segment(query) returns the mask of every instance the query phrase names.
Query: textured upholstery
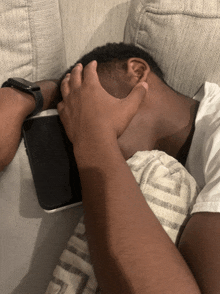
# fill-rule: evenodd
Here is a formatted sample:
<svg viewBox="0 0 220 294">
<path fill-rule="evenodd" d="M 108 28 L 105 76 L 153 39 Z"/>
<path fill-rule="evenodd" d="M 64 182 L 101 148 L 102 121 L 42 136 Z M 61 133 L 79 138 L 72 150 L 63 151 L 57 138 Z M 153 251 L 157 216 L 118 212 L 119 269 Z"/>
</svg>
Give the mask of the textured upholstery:
<svg viewBox="0 0 220 294">
<path fill-rule="evenodd" d="M 184 0 L 180 1 L 164 0 L 132 0 L 126 27 L 125 36 L 125 42 L 129 43 L 133 43 L 146 50 L 156 61 L 164 73 L 166 82 L 177 91 L 192 98 L 205 81 L 214 82 L 220 85 L 220 39 L 219 35 L 220 27 L 220 4 L 218 0 Z"/>
<path fill-rule="evenodd" d="M 66 62 L 65 49 L 63 40 L 62 31 L 58 0 L 47 0 L 49 1 L 40 0 L 36 1 L 32 0 L 16 0 L 12 1 L 1 1 L 0 4 L 0 63 L 0 84 L 9 77 L 16 76 L 25 78 L 32 81 L 40 80 L 46 78 L 55 78 L 59 77 L 66 67 Z"/>
</svg>

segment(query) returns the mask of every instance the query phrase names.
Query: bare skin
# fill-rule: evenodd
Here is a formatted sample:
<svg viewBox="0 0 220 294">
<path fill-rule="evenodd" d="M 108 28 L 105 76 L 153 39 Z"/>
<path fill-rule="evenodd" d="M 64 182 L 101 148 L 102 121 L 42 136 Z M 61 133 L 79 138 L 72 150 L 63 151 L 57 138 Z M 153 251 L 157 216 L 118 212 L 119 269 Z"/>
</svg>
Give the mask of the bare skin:
<svg viewBox="0 0 220 294">
<path fill-rule="evenodd" d="M 140 80 L 126 99 L 116 99 L 105 91 L 100 85 L 96 72 L 96 63 L 92 62 L 84 70 L 84 78 L 82 82 L 82 66 L 79 65 L 73 69 L 72 74 L 64 80 L 62 86 L 63 102 L 58 104 L 58 111 L 68 136 L 73 144 L 73 148 L 81 180 L 83 205 L 85 212 L 85 223 L 91 258 L 98 283 L 104 293 L 189 293 L 196 294 L 201 293 L 197 284 L 191 272 L 180 253 L 165 232 L 146 202 L 122 154 L 117 140 L 127 127 L 142 103 L 150 115 L 154 114 L 155 121 L 153 137 L 160 138 L 157 127 L 159 118 L 163 112 L 159 109 L 158 104 L 149 97 L 151 80 L 150 73 L 147 69 L 142 76 L 147 80 L 148 86 L 143 86 Z M 166 122 L 169 127 L 171 122 L 164 119 L 164 129 Z"/>
<path fill-rule="evenodd" d="M 218 250 L 220 241 L 220 213 L 197 213 L 192 215 L 181 237 L 178 247 L 179 251 L 169 241 L 145 201 L 124 160 L 135 152 L 134 146 L 142 146 L 140 141 L 134 143 L 140 134 L 144 135 L 146 130 L 146 149 L 150 151 L 154 144 L 171 155 L 178 154 L 189 136 L 198 106 L 197 102 L 177 94 L 159 80 L 149 70 L 146 64 L 136 67 L 140 63 L 136 60 L 130 68 L 128 63 L 128 74 L 122 83 L 118 83 L 119 77 L 113 78 L 114 85 L 112 88 L 100 77 L 101 83 L 108 91 L 117 96 L 117 90 L 129 81 L 133 82 L 128 91 L 139 82 L 144 81 L 148 83 L 148 90 L 146 95 L 140 93 L 140 88 L 136 88 L 136 93 L 132 92 L 129 99 L 135 103 L 132 108 L 118 111 L 115 103 L 121 108 L 120 102 L 108 103 L 109 97 L 100 87 L 95 77 L 94 64 L 87 67 L 87 75 L 84 71 L 85 83 L 80 79 L 81 67 L 74 69 L 71 77 L 64 82 L 63 94 L 64 102 L 58 105 L 58 110 L 66 130 L 70 137 L 75 136 L 74 149 L 83 189 L 83 203 L 85 211 L 85 222 L 91 256 L 99 284 L 105 293 L 219 293 L 220 258 Z M 126 118 L 128 125 L 123 134 L 119 131 Z M 92 112 L 96 109 L 101 109 L 102 117 Z M 133 138 L 125 135 L 129 128 L 132 132 Z M 137 102 L 142 94 L 142 100 L 137 110 Z M 74 102 L 79 98 L 82 102 L 78 104 Z M 135 129 L 138 119 L 141 124 Z M 128 94 L 124 91 L 122 98 Z M 130 121 L 132 110 L 134 116 Z M 150 124 L 153 130 L 147 129 Z M 142 111 L 147 115 L 143 118 Z M 130 144 L 128 149 L 125 142 Z M 168 146 L 173 143 L 172 149 Z M 127 153 L 125 158 L 121 155 Z M 147 127 L 142 129 L 142 124 Z"/>
<path fill-rule="evenodd" d="M 196 101 L 176 93 L 168 87 L 156 76 L 150 72 L 147 63 L 138 58 L 133 58 L 128 61 L 128 71 L 123 70 L 120 64 L 118 64 L 115 71 L 110 74 L 100 68 L 99 78 L 102 85 L 107 91 L 115 97 L 121 98 L 125 98 L 139 81 L 144 81 L 148 76 L 148 84 L 156 85 L 158 82 L 162 88 L 160 90 L 156 86 L 150 87 L 153 91 L 149 93 L 149 98 L 147 103 L 154 109 L 155 108 L 153 102 L 159 98 L 161 102 L 165 105 L 165 100 L 169 98 L 168 102 L 172 104 L 172 110 L 163 108 L 165 116 L 172 115 L 171 124 L 166 132 L 160 127 L 163 126 L 162 117 L 159 124 L 155 123 L 156 116 L 154 112 L 149 111 L 146 103 L 143 103 L 125 131 L 118 140 L 119 145 L 123 155 L 126 160 L 132 156 L 136 151 L 157 149 L 164 151 L 175 158 L 182 147 L 191 130 L 197 107 Z M 1 140 L 0 151 L 0 171 L 11 162 L 16 152 L 20 140 L 22 123 L 25 119 L 33 110 L 35 106 L 34 98 L 30 95 L 11 88 L 2 88 L 0 91 L 1 120 L 0 134 Z M 40 86 L 45 100 L 43 110 L 50 108 L 56 108 L 57 102 L 53 103 L 57 95 L 57 80 L 51 81 L 46 80 L 37 82 Z M 160 130 L 160 136 L 158 136 L 158 130 Z M 179 119 L 180 114 L 183 119 Z"/>
<path fill-rule="evenodd" d="M 147 81 L 149 87 L 147 99 L 141 104 L 137 112 L 125 131 L 118 140 L 119 145 L 126 160 L 132 156 L 137 151 L 158 149 L 165 152 L 170 155 L 181 160 L 178 155 L 190 133 L 195 118 L 199 103 L 197 101 L 175 92 L 163 82 L 150 70 L 148 65 L 144 60 L 137 58 L 130 58 L 127 63 L 127 72 L 123 69 L 119 63 L 115 71 L 111 75 L 102 69 L 98 70 L 100 82 L 104 89 L 113 96 L 122 99 L 126 97 L 137 83 L 143 81 Z"/>
<path fill-rule="evenodd" d="M 22 125 L 26 117 L 34 110 L 35 106 L 35 101 L 33 96 L 15 89 L 11 88 L 0 88 L 0 108 L 1 112 L 0 119 L 0 171 L 4 169 L 11 161 L 13 159 L 18 147 L 20 141 L 21 135 L 21 131 Z M 55 101 L 57 96 L 57 80 L 46 80 L 37 82 L 41 89 L 44 100 L 43 110 L 45 110 L 52 107 L 56 108 L 56 104 L 53 104 L 53 101 Z"/>
<path fill-rule="evenodd" d="M 151 72 L 147 69 L 146 64 L 140 64 L 137 60 L 128 66 L 128 71 L 124 73 L 119 65 L 112 81 L 106 82 L 105 77 L 110 78 L 104 71 L 99 75 L 101 84 L 109 93 L 123 99 L 139 81 L 144 81 L 148 82 L 148 94 L 139 106 L 136 113 L 121 136 L 115 141 L 114 136 L 105 137 L 106 131 L 95 133 L 99 135 L 96 140 L 91 140 L 92 149 L 87 149 L 88 142 L 81 145 L 83 149 L 75 148 L 79 166 L 83 166 L 83 158 L 88 162 L 87 157 L 104 170 L 104 175 L 111 181 L 110 187 L 118 187 L 124 191 L 125 187 L 139 193 L 134 181 L 124 163 L 124 159 L 130 158 L 137 150 L 152 150 L 153 148 L 165 151 L 170 155 L 178 157 L 179 152 L 189 136 L 198 105 L 195 101 L 176 93 L 164 84 Z M 140 222 L 139 226 L 149 238 L 145 241 L 150 242 L 147 247 L 153 250 L 157 247 L 151 238 L 158 232 L 159 252 L 148 256 L 149 260 L 143 263 L 143 267 L 150 262 L 154 269 L 148 273 L 149 267 L 146 268 L 146 275 L 152 283 L 156 280 L 156 285 L 151 283 L 152 291 L 146 293 L 182 293 L 205 293 L 219 293 L 220 258 L 218 252 L 220 240 L 220 215 L 216 213 L 195 213 L 190 219 L 182 235 L 177 252 L 164 238 L 166 239 L 160 227 L 143 202 L 140 193 L 139 203 L 141 207 L 137 207 L 134 201 L 125 209 L 130 209 L 130 215 L 134 213 L 134 218 L 126 219 L 126 213 L 124 220 L 128 235 L 126 241 L 132 236 L 132 220 L 136 221 L 138 216 Z M 25 118 L 34 108 L 34 101 L 28 105 L 26 98 L 22 95 L 21 108 L 4 101 L 2 105 L 8 107 L 1 107 L 0 127 L 0 136 L 4 136 L 5 130 L 11 129 L 11 142 L 1 140 L 0 150 L 11 149 L 9 160 L 7 151 L 0 159 L 1 165 L 0 170 L 4 168 L 12 159 L 19 143 L 21 126 Z M 96 236 L 97 231 L 96 226 L 100 219 L 100 214 L 94 215 L 97 208 L 97 203 L 101 204 L 99 211 L 102 212 L 108 202 L 103 202 L 100 194 L 96 189 L 101 184 L 94 182 L 98 179 L 92 176 L 92 173 L 81 172 L 81 176 L 84 183 L 84 195 L 89 195 L 85 201 L 85 209 L 87 202 L 88 219 L 86 229 L 91 239 L 90 244 L 91 252 L 97 252 L 97 246 L 102 246 L 103 239 L 99 239 L 100 231 Z M 128 287 L 139 287 L 139 279 L 132 282 L 133 274 L 125 271 L 128 279 L 116 274 L 122 272 L 120 270 L 115 272 L 119 283 L 115 285 L 124 285 L 126 293 L 136 293 Z M 99 262 L 99 256 L 94 255 L 97 271 L 100 271 L 99 278 L 100 284 L 110 289 L 107 293 L 111 293 L 111 287 L 114 283 L 114 276 L 112 285 L 108 286 L 108 279 L 111 275 L 111 266 L 109 277 L 107 270 L 103 271 L 103 259 Z M 163 260 L 163 256 L 167 256 L 167 251 L 171 260 L 176 260 L 180 266 L 181 271 L 177 270 L 176 266 L 171 266 L 169 261 L 165 270 L 162 263 L 162 272 L 158 271 L 157 257 L 160 260 L 160 252 L 164 252 L 161 260 L 167 262 L 167 258 Z M 115 246 L 120 237 L 120 231 L 114 235 L 114 231 L 110 231 L 112 238 L 110 252 L 120 260 L 121 252 Z M 112 213 L 115 213 L 115 207 L 125 208 L 125 201 L 121 198 L 121 206 L 118 201 L 118 195 L 124 195 L 119 191 L 110 191 L 110 196 L 114 192 L 116 197 L 110 197 L 118 203 L 112 203 Z M 142 252 L 145 246 L 136 247 L 141 261 L 146 252 Z M 141 231 L 137 228 L 133 231 L 135 238 L 140 238 Z M 130 268 L 128 261 L 124 256 L 122 262 L 125 268 Z M 116 226 L 123 218 L 119 209 L 120 216 L 114 221 Z M 5 120 L 11 111 L 14 115 L 12 120 Z M 107 227 L 101 226 L 104 237 Z M 139 216 L 140 212 L 147 213 L 146 217 Z M 111 257 L 104 256 L 106 261 L 112 261 Z M 166 276 L 162 279 L 164 273 L 171 275 L 172 279 Z M 128 256 L 134 257 L 137 253 L 131 252 Z M 138 267 L 136 273 L 137 277 L 141 275 Z M 144 273 L 140 282 L 145 282 Z M 119 78 L 122 73 L 125 79 L 121 80 Z M 107 278 L 103 277 L 103 273 L 107 273 Z M 132 211 L 135 206 L 138 212 Z M 147 228 L 148 223 L 154 225 Z M 90 190 L 97 194 L 91 195 Z M 7 94 L 13 102 L 13 97 Z M 1 98 L 4 93 L 0 90 Z M 114 267 L 115 263 L 108 263 Z M 156 279 L 158 272 L 160 277 Z M 130 222 L 131 228 L 127 227 Z M 147 292 L 144 287 L 143 293 Z M 164 133 L 160 131 L 161 126 Z M 95 205 L 93 210 L 91 204 Z M 108 132 L 112 135 L 112 130 Z M 88 153 L 92 151 L 92 156 Z M 105 254 L 105 250 L 100 253 Z M 143 223 L 147 224 L 143 227 Z"/>
</svg>

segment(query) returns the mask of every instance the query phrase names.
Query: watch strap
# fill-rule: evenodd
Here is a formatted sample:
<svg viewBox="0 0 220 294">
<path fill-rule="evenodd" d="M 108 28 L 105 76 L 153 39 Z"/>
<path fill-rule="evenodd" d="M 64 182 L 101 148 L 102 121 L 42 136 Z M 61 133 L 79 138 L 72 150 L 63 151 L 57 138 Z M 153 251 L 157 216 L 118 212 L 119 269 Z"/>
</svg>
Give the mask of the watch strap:
<svg viewBox="0 0 220 294">
<path fill-rule="evenodd" d="M 28 115 L 26 119 L 30 118 L 30 117 L 34 116 L 41 111 L 43 107 L 44 99 L 42 95 L 40 87 L 37 84 L 29 82 L 23 79 L 19 78 L 10 78 L 2 84 L 2 88 L 5 87 L 11 87 L 19 90 L 29 94 L 33 96 L 35 100 L 36 106 L 32 113 Z"/>
<path fill-rule="evenodd" d="M 30 118 L 30 117 L 34 116 L 42 110 L 43 106 L 43 102 L 44 102 L 42 94 L 40 90 L 36 91 L 33 91 L 29 94 L 32 94 L 34 97 L 35 98 L 36 106 L 32 113 L 28 115 L 26 119 Z"/>
</svg>

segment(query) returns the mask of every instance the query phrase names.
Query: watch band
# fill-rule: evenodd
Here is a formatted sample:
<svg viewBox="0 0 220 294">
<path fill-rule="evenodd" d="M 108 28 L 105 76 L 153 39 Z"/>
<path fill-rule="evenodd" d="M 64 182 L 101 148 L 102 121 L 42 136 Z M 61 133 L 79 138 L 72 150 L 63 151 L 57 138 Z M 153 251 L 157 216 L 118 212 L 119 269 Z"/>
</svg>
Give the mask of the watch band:
<svg viewBox="0 0 220 294">
<path fill-rule="evenodd" d="M 24 79 L 18 78 L 9 78 L 7 81 L 2 84 L 2 88 L 5 87 L 10 87 L 15 88 L 19 90 L 27 93 L 33 95 L 36 103 L 36 107 L 35 108 L 31 114 L 26 117 L 29 118 L 35 115 L 42 110 L 43 106 L 44 99 L 43 98 L 40 87 L 35 83 L 30 82 Z"/>
<path fill-rule="evenodd" d="M 34 91 L 31 93 L 34 97 L 36 102 L 36 106 L 32 113 L 29 115 L 28 115 L 26 119 L 31 117 L 34 116 L 41 111 L 42 111 L 43 105 L 43 100 L 44 102 L 43 97 L 41 91 L 42 90 L 37 90 L 39 91 Z"/>
</svg>

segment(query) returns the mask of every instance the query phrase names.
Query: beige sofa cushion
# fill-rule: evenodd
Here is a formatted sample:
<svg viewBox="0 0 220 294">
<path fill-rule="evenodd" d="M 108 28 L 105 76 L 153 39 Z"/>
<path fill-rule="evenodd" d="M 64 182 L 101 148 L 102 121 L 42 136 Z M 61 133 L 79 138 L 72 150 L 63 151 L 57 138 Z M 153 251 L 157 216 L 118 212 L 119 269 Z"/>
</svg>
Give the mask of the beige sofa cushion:
<svg viewBox="0 0 220 294">
<path fill-rule="evenodd" d="M 220 6 L 218 0 L 184 0 L 180 1 L 166 0 L 132 0 L 131 4 L 125 32 L 125 42 L 134 44 L 146 50 L 155 60 L 161 68 L 165 75 L 166 82 L 177 91 L 188 96 L 193 97 L 198 90 L 205 81 L 214 82 L 220 85 L 220 38 L 219 34 L 220 30 Z"/>
<path fill-rule="evenodd" d="M 81 57 L 96 47 L 101 46 L 109 42 L 122 42 L 124 35 L 124 29 L 129 9 L 130 1 L 126 0 L 113 0 L 109 1 L 97 0 L 59 0 L 60 9 L 62 18 L 63 34 L 66 51 L 66 58 L 68 67 L 72 65 Z"/>
<path fill-rule="evenodd" d="M 62 30 L 59 10 L 58 1 L 50 0 L 45 1 L 41 0 L 36 1 L 32 0 L 28 1 L 24 0 L 18 0 L 14 1 L 0 1 L 0 41 L 0 83 L 1 83 L 8 78 L 14 76 L 22 77 L 32 81 L 40 80 L 46 78 L 55 78 L 59 77 L 66 67 L 65 51 L 62 34 Z"/>
</svg>

